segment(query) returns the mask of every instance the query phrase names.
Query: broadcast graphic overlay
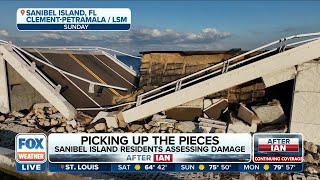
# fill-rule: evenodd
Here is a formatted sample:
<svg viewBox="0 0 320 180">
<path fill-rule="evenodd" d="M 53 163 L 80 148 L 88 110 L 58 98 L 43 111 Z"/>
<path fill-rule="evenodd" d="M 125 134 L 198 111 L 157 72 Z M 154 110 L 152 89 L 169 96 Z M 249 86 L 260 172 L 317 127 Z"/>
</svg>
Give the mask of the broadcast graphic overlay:
<svg viewBox="0 0 320 180">
<path fill-rule="evenodd" d="M 37 134 L 20 134 L 16 135 L 15 142 L 16 149 L 15 151 L 16 167 L 17 171 L 24 172 L 42 172 L 46 170 L 47 152 L 47 138 L 45 134 L 39 133 L 35 133 Z"/>
<path fill-rule="evenodd" d="M 17 171 L 22 172 L 39 172 L 46 171 L 48 166 L 49 172 L 68 172 L 72 173 L 91 172 L 97 172 L 101 173 L 106 172 L 301 172 L 304 164 L 296 162 L 251 162 L 251 151 L 252 137 L 250 134 L 218 134 L 220 133 L 208 134 L 191 133 L 185 134 L 126 134 L 122 133 L 118 134 L 103 133 L 93 134 L 80 133 L 76 134 L 54 133 L 50 134 L 48 138 L 43 134 L 18 134 L 16 137 L 16 157 Z M 262 146 L 257 146 L 258 150 L 263 151 L 258 153 L 259 157 L 266 151 L 274 150 L 278 147 L 273 146 L 271 147 L 266 146 L 264 138 L 271 139 L 270 143 L 275 144 L 277 138 L 281 142 L 283 141 L 288 143 L 295 144 L 295 138 L 299 139 L 298 144 L 300 149 L 300 141 L 301 135 L 293 134 L 263 134 L 263 136 L 257 136 Z M 270 157 L 276 157 L 280 156 L 278 151 L 264 155 Z M 296 147 L 292 146 L 288 146 L 288 151 L 296 151 Z M 296 157 L 296 154 L 286 154 L 282 157 Z M 281 145 L 279 149 L 284 150 Z"/>
<path fill-rule="evenodd" d="M 254 144 L 253 161 L 261 163 L 265 162 L 276 163 L 299 163 L 303 162 L 303 138 L 302 134 L 259 134 L 261 133 L 253 135 Z"/>
<path fill-rule="evenodd" d="M 131 22 L 131 12 L 129 8 L 19 8 L 17 11 L 17 29 L 21 31 L 125 31 L 130 30 Z"/>
<path fill-rule="evenodd" d="M 50 134 L 48 138 L 49 142 L 48 146 L 49 170 L 53 172 L 61 172 L 70 171 L 74 172 L 83 171 L 100 171 L 104 172 L 109 171 L 117 172 L 156 171 L 192 171 L 192 167 L 197 171 L 210 170 L 209 165 L 203 163 L 220 162 L 236 163 L 245 162 L 250 162 L 251 152 L 251 138 L 250 134 L 239 134 L 235 135 L 229 134 L 214 134 L 210 135 L 196 134 L 125 134 Z M 239 141 L 234 142 L 235 136 L 239 137 Z M 216 170 L 221 169 L 216 166 Z"/>
<path fill-rule="evenodd" d="M 92 162 L 115 163 L 129 163 L 133 162 L 148 163 L 182 163 L 186 162 L 193 163 L 216 162 L 250 162 L 251 140 L 250 134 L 235 134 L 237 135 L 225 134 L 202 135 L 196 134 L 174 134 L 170 135 L 156 134 L 125 134 L 127 135 L 119 134 L 50 134 L 48 138 L 49 140 L 48 149 L 48 153 L 49 162 L 53 163 L 58 162 Z M 239 140 L 234 141 L 235 137 Z"/>
<path fill-rule="evenodd" d="M 271 163 L 267 164 L 255 163 L 250 161 L 252 136 L 249 134 L 195 134 L 191 133 L 185 134 L 100 134 L 50 134 L 48 138 L 49 143 L 48 148 L 49 171 L 54 172 L 238 172 L 242 171 L 247 172 L 301 172 L 302 168 L 302 164 L 277 164 Z"/>
</svg>

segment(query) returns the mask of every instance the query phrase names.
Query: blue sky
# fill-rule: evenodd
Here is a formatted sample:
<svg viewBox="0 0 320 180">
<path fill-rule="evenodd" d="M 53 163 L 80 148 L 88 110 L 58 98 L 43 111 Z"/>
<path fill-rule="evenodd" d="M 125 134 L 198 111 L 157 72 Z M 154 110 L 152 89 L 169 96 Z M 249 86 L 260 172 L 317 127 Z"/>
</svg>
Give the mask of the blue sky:
<svg viewBox="0 0 320 180">
<path fill-rule="evenodd" d="M 90 45 L 96 44 L 121 50 L 128 52 L 136 53 L 142 50 L 217 50 L 234 48 L 251 49 L 282 37 L 294 34 L 313 32 L 320 31 L 320 13 L 319 9 L 320 5 L 320 1 L 206 1 L 122 1 L 118 2 L 114 1 L 82 1 L 0 1 L 0 39 L 10 40 L 17 44 L 26 45 L 77 45 L 84 43 Z M 72 32 L 20 32 L 16 30 L 16 10 L 23 7 L 110 7 L 127 7 L 131 9 L 132 13 L 132 28 L 130 32 L 89 32 Z"/>
</svg>

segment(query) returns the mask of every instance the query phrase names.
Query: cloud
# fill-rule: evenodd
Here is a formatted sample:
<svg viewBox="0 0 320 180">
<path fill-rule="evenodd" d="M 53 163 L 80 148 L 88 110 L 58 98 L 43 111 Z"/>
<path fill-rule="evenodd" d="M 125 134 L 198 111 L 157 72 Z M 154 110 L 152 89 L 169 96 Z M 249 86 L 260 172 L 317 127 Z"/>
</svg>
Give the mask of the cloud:
<svg viewBox="0 0 320 180">
<path fill-rule="evenodd" d="M 61 33 L 41 33 L 39 36 L 39 38 L 41 38 L 45 40 L 56 40 L 71 41 L 72 39 L 73 38 L 65 34 Z"/>
<path fill-rule="evenodd" d="M 126 38 L 130 43 L 149 44 L 173 44 L 171 43 L 178 44 L 192 44 L 209 43 L 213 43 L 217 41 L 218 40 L 226 38 L 231 36 L 231 34 L 227 32 L 220 32 L 216 29 L 212 28 L 206 28 L 197 33 L 189 32 L 179 32 L 172 29 L 164 29 L 164 30 L 153 28 L 148 28 L 145 27 L 141 28 L 133 29 Z"/>
<path fill-rule="evenodd" d="M 149 27 L 136 27 L 138 28 L 133 28 L 129 31 L 113 32 L 90 32 L 86 31 L 74 32 L 43 32 L 26 36 L 26 32 L 23 37 L 15 38 L 15 41 L 22 45 L 30 45 L 30 43 L 37 46 L 64 45 L 72 45 L 77 46 L 81 45 L 94 46 L 99 46 L 111 48 L 122 51 L 136 54 L 140 51 L 159 50 L 220 50 L 225 46 L 219 41 L 231 37 L 231 33 L 227 32 L 222 32 L 214 28 L 206 28 L 202 29 L 197 32 L 181 32 L 168 28 L 161 29 Z"/>
<path fill-rule="evenodd" d="M 0 30 L 0 37 L 8 37 L 9 35 L 9 33 L 5 30 Z"/>
</svg>

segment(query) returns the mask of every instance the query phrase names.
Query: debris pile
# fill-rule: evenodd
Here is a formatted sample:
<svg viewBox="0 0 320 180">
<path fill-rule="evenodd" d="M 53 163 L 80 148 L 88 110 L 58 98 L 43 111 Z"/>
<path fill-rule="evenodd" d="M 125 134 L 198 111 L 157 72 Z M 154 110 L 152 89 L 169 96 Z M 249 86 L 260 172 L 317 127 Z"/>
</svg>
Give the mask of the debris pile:
<svg viewBox="0 0 320 180">
<path fill-rule="evenodd" d="M 311 142 L 304 142 L 304 147 L 305 151 L 304 158 L 304 165 L 305 171 L 306 173 L 315 174 L 320 174 L 320 146 L 315 144 Z"/>
<path fill-rule="evenodd" d="M 266 104 L 249 106 L 241 103 L 230 103 L 225 99 L 202 99 L 203 105 L 201 109 L 201 117 L 197 117 L 192 120 L 177 120 L 170 117 L 164 112 L 156 114 L 149 118 L 142 121 L 137 121 L 127 125 L 121 126 L 111 121 L 115 119 L 117 112 L 100 112 L 96 119 L 79 111 L 75 119 L 68 120 L 61 115 L 51 104 L 45 103 L 36 104 L 29 110 L 25 110 L 18 112 L 14 111 L 8 114 L 0 115 L 0 132 L 5 129 L 14 128 L 14 123 L 21 129 L 22 127 L 29 128 L 22 131 L 30 132 L 30 129 L 38 129 L 43 132 L 52 133 L 78 133 L 82 132 L 91 133 L 99 132 L 114 133 L 238 133 L 271 132 L 286 132 L 288 121 L 278 100 L 274 100 Z M 305 154 L 304 153 L 305 172 L 300 174 L 293 174 L 291 178 L 308 177 L 312 177 L 320 174 L 320 146 L 310 142 L 304 142 Z M 274 175 L 257 173 L 258 174 L 248 174 L 245 176 L 251 176 L 257 179 L 263 176 L 267 178 Z M 199 104 L 194 102 L 177 108 L 184 108 L 192 106 L 199 108 Z M 14 139 L 4 143 L 8 147 L 14 147 Z M 286 173 L 281 173 L 277 176 L 288 177 Z M 197 110 L 195 113 L 199 113 Z"/>
<path fill-rule="evenodd" d="M 198 100 L 182 105 L 170 110 L 155 115 L 142 121 L 138 121 L 128 124 L 118 122 L 117 117 L 117 112 L 101 112 L 94 118 L 79 111 L 74 120 L 68 120 L 49 103 L 43 103 L 35 104 L 30 110 L 25 110 L 18 112 L 14 111 L 5 115 L 0 115 L 0 122 L 5 124 L 14 123 L 43 130 L 48 132 L 69 133 L 85 132 L 89 133 L 100 132 L 112 132 L 153 133 L 242 133 L 267 132 L 286 132 L 288 124 L 287 118 L 278 100 L 274 100 L 268 104 L 260 105 L 248 106 L 244 104 L 235 102 L 229 103 L 227 99 L 198 99 Z"/>
<path fill-rule="evenodd" d="M 4 124 L 14 123 L 46 131 L 50 133 L 66 133 L 87 132 L 87 133 L 94 132 L 107 132 L 106 126 L 104 122 L 99 121 L 91 125 L 93 118 L 81 112 L 78 113 L 75 119 L 68 120 L 60 113 L 59 113 L 55 107 L 48 103 L 40 103 L 33 106 L 30 111 L 26 110 L 19 112 L 14 111 L 8 114 L 0 116 L 0 121 Z"/>
</svg>

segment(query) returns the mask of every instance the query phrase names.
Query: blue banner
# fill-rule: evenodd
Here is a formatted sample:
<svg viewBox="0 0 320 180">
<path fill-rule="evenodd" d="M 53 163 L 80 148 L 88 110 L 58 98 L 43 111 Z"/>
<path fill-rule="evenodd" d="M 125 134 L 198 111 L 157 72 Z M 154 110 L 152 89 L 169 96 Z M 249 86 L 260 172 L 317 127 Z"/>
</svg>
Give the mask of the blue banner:
<svg viewBox="0 0 320 180">
<path fill-rule="evenodd" d="M 23 30 L 34 31 L 44 31 L 48 30 L 61 31 L 67 30 L 68 31 L 80 31 L 87 30 L 91 31 L 110 30 L 129 30 L 130 28 L 130 24 L 17 24 L 17 26 L 18 30 L 25 31 Z"/>
<path fill-rule="evenodd" d="M 47 167 L 46 168 L 47 164 L 48 163 L 41 163 L 43 164 L 35 163 L 20 163 L 16 162 L 16 170 L 19 172 L 42 172 L 46 171 Z"/>
<path fill-rule="evenodd" d="M 111 164 L 109 163 L 49 163 L 49 172 L 72 172 L 74 173 L 79 172 L 98 172 L 102 173 L 107 172 L 303 172 L 303 163 L 282 163 L 278 164 L 272 163 L 252 163 L 226 163 L 222 164 L 208 163 L 199 164 L 201 163 L 166 163 L 162 164 L 154 163 L 116 163 Z"/>
<path fill-rule="evenodd" d="M 16 18 L 17 29 L 21 31 L 85 31 L 125 31 L 130 30 L 131 20 L 131 10 L 128 8 L 19 8 L 16 14 Z"/>
</svg>

